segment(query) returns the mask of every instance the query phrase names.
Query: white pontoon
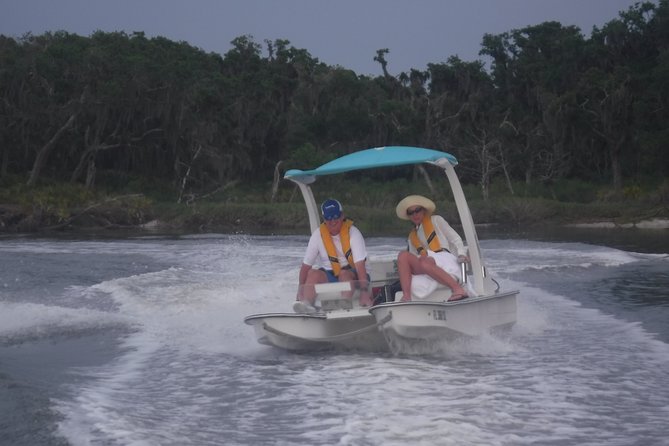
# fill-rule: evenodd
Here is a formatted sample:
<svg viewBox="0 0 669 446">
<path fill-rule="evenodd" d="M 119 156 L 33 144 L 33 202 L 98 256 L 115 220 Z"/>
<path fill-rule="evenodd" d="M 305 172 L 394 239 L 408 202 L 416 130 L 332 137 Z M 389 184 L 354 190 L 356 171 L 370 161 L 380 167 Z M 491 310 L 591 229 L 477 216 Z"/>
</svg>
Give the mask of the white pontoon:
<svg viewBox="0 0 669 446">
<path fill-rule="evenodd" d="M 244 322 L 253 326 L 259 343 L 294 351 L 305 351 L 323 349 L 346 349 L 399 352 L 414 344 L 438 343 L 462 336 L 474 336 L 512 326 L 516 320 L 516 297 L 519 291 L 503 291 L 486 270 L 473 220 L 460 183 L 454 169 L 458 161 L 450 154 L 425 148 L 390 146 L 364 150 L 341 157 L 312 170 L 288 170 L 283 177 L 297 184 L 305 200 L 312 233 L 321 225 L 319 211 L 310 186 L 320 176 L 366 169 L 426 163 L 435 165 L 443 169 L 448 179 L 459 215 L 469 260 L 469 264 L 462 264 L 460 280 L 469 292 L 469 298 L 453 302 L 448 302 L 451 293 L 448 287 L 439 286 L 426 296 L 416 296 L 415 291 L 410 302 L 400 302 L 401 291 L 397 289 L 398 276 L 394 252 L 384 259 L 368 259 L 370 286 L 376 298 L 373 307 L 361 307 L 358 302 L 359 288 L 357 282 L 319 284 L 315 286 L 319 312 L 311 314 L 279 313 L 257 314 L 246 317 Z M 287 295 L 287 306 L 292 303 Z"/>
</svg>

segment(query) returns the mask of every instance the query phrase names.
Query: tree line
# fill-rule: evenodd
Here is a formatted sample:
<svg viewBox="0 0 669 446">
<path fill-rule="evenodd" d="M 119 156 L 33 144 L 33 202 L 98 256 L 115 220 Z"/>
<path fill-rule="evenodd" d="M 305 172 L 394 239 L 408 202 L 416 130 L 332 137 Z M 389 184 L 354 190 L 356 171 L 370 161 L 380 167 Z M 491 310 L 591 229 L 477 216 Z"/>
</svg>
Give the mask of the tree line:
<svg viewBox="0 0 669 446">
<path fill-rule="evenodd" d="M 586 38 L 578 27 L 548 22 L 482 38 L 480 54 L 489 58 L 489 68 L 482 60 L 466 61 L 454 56 L 444 62 L 427 64 L 427 69 L 391 74 L 390 50 L 380 48 L 373 57 L 380 64 L 380 76 L 364 76 L 340 66 L 329 66 L 283 39 L 256 43 L 251 36 L 237 36 L 227 54 L 207 53 L 184 42 L 175 42 L 163 37 L 147 38 L 144 33 L 95 32 L 89 38 L 61 31 L 12 38 L 0 34 L 0 180 L 19 179 L 29 186 L 57 181 L 80 183 L 91 189 L 125 178 L 139 177 L 169 183 L 178 202 L 188 195 L 204 195 L 238 182 L 263 184 L 286 168 L 307 168 L 354 150 L 385 145 L 412 145 L 447 151 L 459 158 L 462 180 L 479 186 L 485 198 L 493 181 L 502 181 L 512 194 L 516 183 L 534 184 L 569 179 L 607 183 L 618 193 L 626 184 L 661 182 L 669 172 L 668 157 L 663 153 L 669 139 L 669 0 L 635 4 Z"/>
</svg>

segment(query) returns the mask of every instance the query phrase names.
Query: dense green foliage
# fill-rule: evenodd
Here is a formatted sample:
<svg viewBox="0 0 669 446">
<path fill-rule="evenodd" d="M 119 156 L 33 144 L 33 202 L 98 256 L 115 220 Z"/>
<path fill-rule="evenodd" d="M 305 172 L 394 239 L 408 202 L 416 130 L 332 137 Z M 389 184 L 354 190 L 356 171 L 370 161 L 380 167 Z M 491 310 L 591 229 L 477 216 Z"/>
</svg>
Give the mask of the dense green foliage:
<svg viewBox="0 0 669 446">
<path fill-rule="evenodd" d="M 257 185 L 267 192 L 259 200 L 291 201 L 292 188 L 269 194 L 271 179 L 285 168 L 306 168 L 351 151 L 382 145 L 417 145 L 451 152 L 460 160 L 459 175 L 486 200 L 500 184 L 509 194 L 553 195 L 557 184 L 608 184 L 613 195 L 657 188 L 669 172 L 669 161 L 663 150 L 669 140 L 669 0 L 635 5 L 586 38 L 577 27 L 548 22 L 500 34 L 483 36 L 481 54 L 492 58 L 489 71 L 482 61 L 464 61 L 455 57 L 395 76 L 387 72 L 389 50 L 380 49 L 374 59 L 381 64 L 382 76 L 371 78 L 338 66 L 331 67 L 285 40 L 266 41 L 264 49 L 249 36 L 237 37 L 226 55 L 206 53 L 185 43 L 133 34 L 96 32 L 88 38 L 60 31 L 16 39 L 0 36 L 0 185 L 15 184 L 16 179 L 29 188 L 53 182 L 70 182 L 113 193 L 153 192 L 175 202 L 192 202 L 242 184 Z M 423 173 L 390 170 L 368 179 L 352 178 L 366 190 L 365 181 L 392 185 Z M 349 198 L 358 205 L 387 205 L 393 191 L 375 197 L 361 193 Z"/>
</svg>

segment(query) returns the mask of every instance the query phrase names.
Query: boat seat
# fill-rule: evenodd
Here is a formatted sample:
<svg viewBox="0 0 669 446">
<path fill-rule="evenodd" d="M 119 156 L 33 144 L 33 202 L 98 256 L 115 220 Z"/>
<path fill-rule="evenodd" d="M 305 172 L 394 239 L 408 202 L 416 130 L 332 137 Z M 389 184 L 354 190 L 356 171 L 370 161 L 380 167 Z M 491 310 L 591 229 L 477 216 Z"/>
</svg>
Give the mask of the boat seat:
<svg viewBox="0 0 669 446">
<path fill-rule="evenodd" d="M 368 266 L 370 278 L 373 283 L 381 282 L 385 283 L 394 281 L 398 279 L 397 263 L 396 259 L 382 259 L 378 260 L 374 259 L 370 259 Z"/>
<path fill-rule="evenodd" d="M 353 308 L 354 299 L 350 297 L 348 298 L 344 297 L 342 293 L 353 291 L 352 282 L 332 282 L 330 283 L 325 283 L 315 284 L 314 288 L 317 295 L 317 301 L 322 310 L 327 312 L 335 310 L 349 310 Z"/>
<path fill-rule="evenodd" d="M 319 283 L 314 285 L 315 292 L 320 295 L 321 294 L 329 294 L 348 291 L 351 291 L 351 282 L 330 282 L 326 283 Z"/>
</svg>

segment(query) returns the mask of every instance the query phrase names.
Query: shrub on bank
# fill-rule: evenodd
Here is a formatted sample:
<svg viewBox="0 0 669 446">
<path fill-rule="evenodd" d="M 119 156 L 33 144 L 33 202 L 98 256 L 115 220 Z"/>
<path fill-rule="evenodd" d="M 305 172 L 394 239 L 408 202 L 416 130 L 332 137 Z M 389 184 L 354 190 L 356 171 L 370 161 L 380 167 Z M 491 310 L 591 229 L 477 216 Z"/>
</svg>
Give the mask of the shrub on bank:
<svg viewBox="0 0 669 446">
<path fill-rule="evenodd" d="M 175 197 L 156 199 L 123 187 L 124 195 L 95 193 L 78 184 L 56 183 L 29 188 L 21 182 L 4 179 L 0 193 L 0 232 L 30 232 L 46 229 L 101 227 L 130 227 L 143 225 L 151 221 L 160 222 L 161 227 L 184 232 L 308 233 L 309 223 L 301 195 L 292 183 L 283 180 L 274 204 L 270 202 L 271 184 L 247 187 L 234 183 L 207 196 L 192 197 L 178 204 Z M 606 221 L 622 223 L 669 216 L 669 182 L 665 181 L 658 189 L 651 192 L 645 191 L 638 199 L 596 200 L 587 203 L 562 201 L 544 198 L 505 194 L 498 188 L 488 200 L 481 199 L 480 189 L 473 184 L 465 187 L 474 220 L 477 224 L 526 225 Z M 391 235 L 406 235 L 408 223 L 397 218 L 394 211 L 395 204 L 407 194 L 418 193 L 434 198 L 438 213 L 457 226 L 460 220 L 450 192 L 436 179 L 434 194 L 425 181 L 409 182 L 403 179 L 384 182 L 365 177 L 343 182 L 332 178 L 323 178 L 315 190 L 317 203 L 332 195 L 341 200 L 347 213 L 366 234 Z"/>
</svg>

